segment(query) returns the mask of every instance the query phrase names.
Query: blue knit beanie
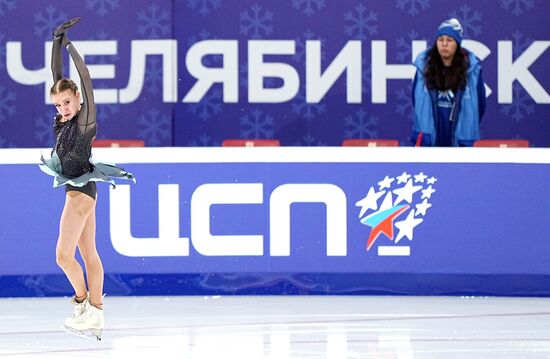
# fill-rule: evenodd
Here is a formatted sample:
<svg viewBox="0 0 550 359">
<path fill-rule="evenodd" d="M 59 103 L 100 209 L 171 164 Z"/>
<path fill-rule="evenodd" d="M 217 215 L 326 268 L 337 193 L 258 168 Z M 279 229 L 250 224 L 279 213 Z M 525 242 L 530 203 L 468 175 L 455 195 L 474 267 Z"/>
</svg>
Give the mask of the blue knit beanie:
<svg viewBox="0 0 550 359">
<path fill-rule="evenodd" d="M 459 45 L 461 44 L 463 33 L 463 28 L 458 19 L 452 18 L 443 22 L 439 27 L 436 34 L 436 39 L 443 35 L 451 36 L 457 43 Z"/>
</svg>

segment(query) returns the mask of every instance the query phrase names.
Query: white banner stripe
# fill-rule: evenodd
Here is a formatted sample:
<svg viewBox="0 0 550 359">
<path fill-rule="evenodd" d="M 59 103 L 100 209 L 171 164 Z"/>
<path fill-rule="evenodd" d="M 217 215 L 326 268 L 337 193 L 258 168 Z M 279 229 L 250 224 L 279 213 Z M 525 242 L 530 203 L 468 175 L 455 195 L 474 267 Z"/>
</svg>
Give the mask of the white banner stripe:
<svg viewBox="0 0 550 359">
<path fill-rule="evenodd" d="M 120 163 L 527 163 L 550 164 L 550 148 L 458 148 L 396 147 L 392 148 L 372 147 L 340 147 L 333 147 L 189 147 L 111 148 L 101 148 L 93 149 L 93 160 Z M 38 164 L 41 152 L 48 158 L 52 149 L 46 148 L 5 149 L 0 149 L 0 164 Z"/>
<path fill-rule="evenodd" d="M 408 246 L 379 246 L 378 249 L 378 255 L 381 256 L 410 256 L 410 247 Z"/>
</svg>

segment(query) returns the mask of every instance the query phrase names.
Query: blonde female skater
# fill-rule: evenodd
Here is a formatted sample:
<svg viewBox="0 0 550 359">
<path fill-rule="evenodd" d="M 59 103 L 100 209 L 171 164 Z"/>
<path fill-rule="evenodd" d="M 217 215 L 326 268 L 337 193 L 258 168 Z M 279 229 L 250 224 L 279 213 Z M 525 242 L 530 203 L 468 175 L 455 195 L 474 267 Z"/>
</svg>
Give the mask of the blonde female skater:
<svg viewBox="0 0 550 359">
<path fill-rule="evenodd" d="M 103 305 L 102 301 L 104 274 L 102 263 L 96 248 L 95 238 L 96 226 L 96 180 L 113 183 L 112 176 L 134 180 L 131 174 L 113 165 L 91 162 L 91 153 L 92 143 L 96 135 L 96 110 L 91 79 L 87 67 L 67 36 L 67 30 L 81 19 L 75 18 L 60 25 L 54 32 L 52 55 L 52 69 L 54 84 L 49 93 L 58 113 L 54 120 L 54 130 L 56 142 L 49 160 L 42 159 L 41 169 L 54 177 L 54 187 L 65 185 L 65 204 L 60 220 L 59 235 L 56 248 L 56 261 L 67 277 L 75 292 L 71 302 L 74 307 L 73 315 L 65 320 L 65 328 L 73 333 L 89 336 L 101 341 L 101 335 L 104 325 Z M 76 67 L 81 80 L 82 96 L 73 80 L 62 77 L 62 48 L 66 48 Z M 74 257 L 77 246 L 85 265 L 87 286 L 82 267 Z"/>
</svg>

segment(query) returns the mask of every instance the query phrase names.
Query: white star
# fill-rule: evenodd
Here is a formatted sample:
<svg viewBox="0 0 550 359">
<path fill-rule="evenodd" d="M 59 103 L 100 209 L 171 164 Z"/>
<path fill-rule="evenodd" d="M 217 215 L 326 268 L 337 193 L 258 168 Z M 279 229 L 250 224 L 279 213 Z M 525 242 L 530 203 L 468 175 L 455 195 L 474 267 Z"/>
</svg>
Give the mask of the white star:
<svg viewBox="0 0 550 359">
<path fill-rule="evenodd" d="M 423 183 L 424 181 L 428 176 L 427 176 L 422 172 L 421 171 L 418 175 L 414 175 L 415 182 L 419 182 Z"/>
<path fill-rule="evenodd" d="M 360 219 L 368 209 L 371 209 L 376 210 L 378 207 L 377 201 L 385 192 L 386 191 L 376 192 L 373 186 L 369 190 L 368 194 L 362 199 L 354 204 L 357 206 L 361 206 L 361 210 L 359 216 Z"/>
<path fill-rule="evenodd" d="M 426 214 L 427 209 L 431 207 L 432 206 L 429 202 L 428 204 L 428 199 L 423 199 L 425 200 L 421 203 L 416 205 L 416 207 L 417 209 L 415 214 L 418 215 L 419 213 L 423 216 L 427 215 Z"/>
<path fill-rule="evenodd" d="M 436 184 L 434 183 L 438 180 L 434 177 L 432 177 L 427 180 L 427 184 Z"/>
<path fill-rule="evenodd" d="M 398 243 L 401 238 L 406 237 L 410 240 L 414 239 L 413 238 L 413 229 L 423 221 L 423 219 L 414 217 L 414 209 L 411 209 L 407 217 L 404 221 L 400 221 L 395 223 L 395 227 L 399 229 L 399 232 L 394 243 Z"/>
<path fill-rule="evenodd" d="M 378 211 L 372 213 L 365 217 L 361 222 L 372 217 L 373 216 L 385 210 L 393 207 L 392 202 L 393 204 L 393 197 L 391 192 L 387 192 L 387 193 Z"/>
<path fill-rule="evenodd" d="M 405 172 L 402 172 L 404 173 L 400 176 L 396 177 L 398 180 L 397 184 L 404 183 L 406 183 L 411 176 Z"/>
<path fill-rule="evenodd" d="M 409 179 L 405 186 L 402 187 L 397 189 L 393 190 L 393 193 L 397 195 L 394 205 L 398 205 L 403 200 L 407 201 L 407 203 L 411 203 L 412 201 L 413 194 L 423 188 L 422 186 L 413 186 L 413 181 Z"/>
<path fill-rule="evenodd" d="M 431 196 L 436 190 L 432 188 L 431 184 L 427 189 L 420 191 L 422 192 L 422 196 L 421 199 L 427 198 L 431 198 Z"/>
<path fill-rule="evenodd" d="M 393 207 L 393 197 L 391 192 L 388 192 L 385 197 L 379 209 L 379 213 L 380 212 Z"/>
<path fill-rule="evenodd" d="M 386 175 L 383 181 L 378 182 L 379 188 L 379 190 L 381 190 L 385 188 L 390 188 L 391 184 L 394 180 L 394 177 L 390 178 L 387 176 Z"/>
</svg>

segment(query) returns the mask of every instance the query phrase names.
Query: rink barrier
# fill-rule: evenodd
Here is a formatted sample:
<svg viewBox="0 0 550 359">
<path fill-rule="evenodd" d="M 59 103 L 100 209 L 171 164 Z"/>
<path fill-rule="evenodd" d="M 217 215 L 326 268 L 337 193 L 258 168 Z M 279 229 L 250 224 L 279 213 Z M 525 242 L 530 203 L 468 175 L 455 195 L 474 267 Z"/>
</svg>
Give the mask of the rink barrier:
<svg viewBox="0 0 550 359">
<path fill-rule="evenodd" d="M 136 175 L 137 185 L 120 184 L 114 189 L 102 184 L 98 186 L 97 223 L 97 244 L 106 271 L 105 292 L 114 295 L 353 294 L 550 296 L 550 266 L 547 261 L 550 245 L 545 236 L 550 226 L 550 149 L 530 148 L 474 148 L 462 149 L 326 147 L 316 148 L 130 148 L 94 149 L 95 160 L 116 162 Z M 55 244 L 65 191 L 51 188 L 52 180 L 36 167 L 42 149 L 1 149 L 0 154 L 0 223 L 0 297 L 71 295 L 69 284 L 55 263 Z"/>
</svg>

